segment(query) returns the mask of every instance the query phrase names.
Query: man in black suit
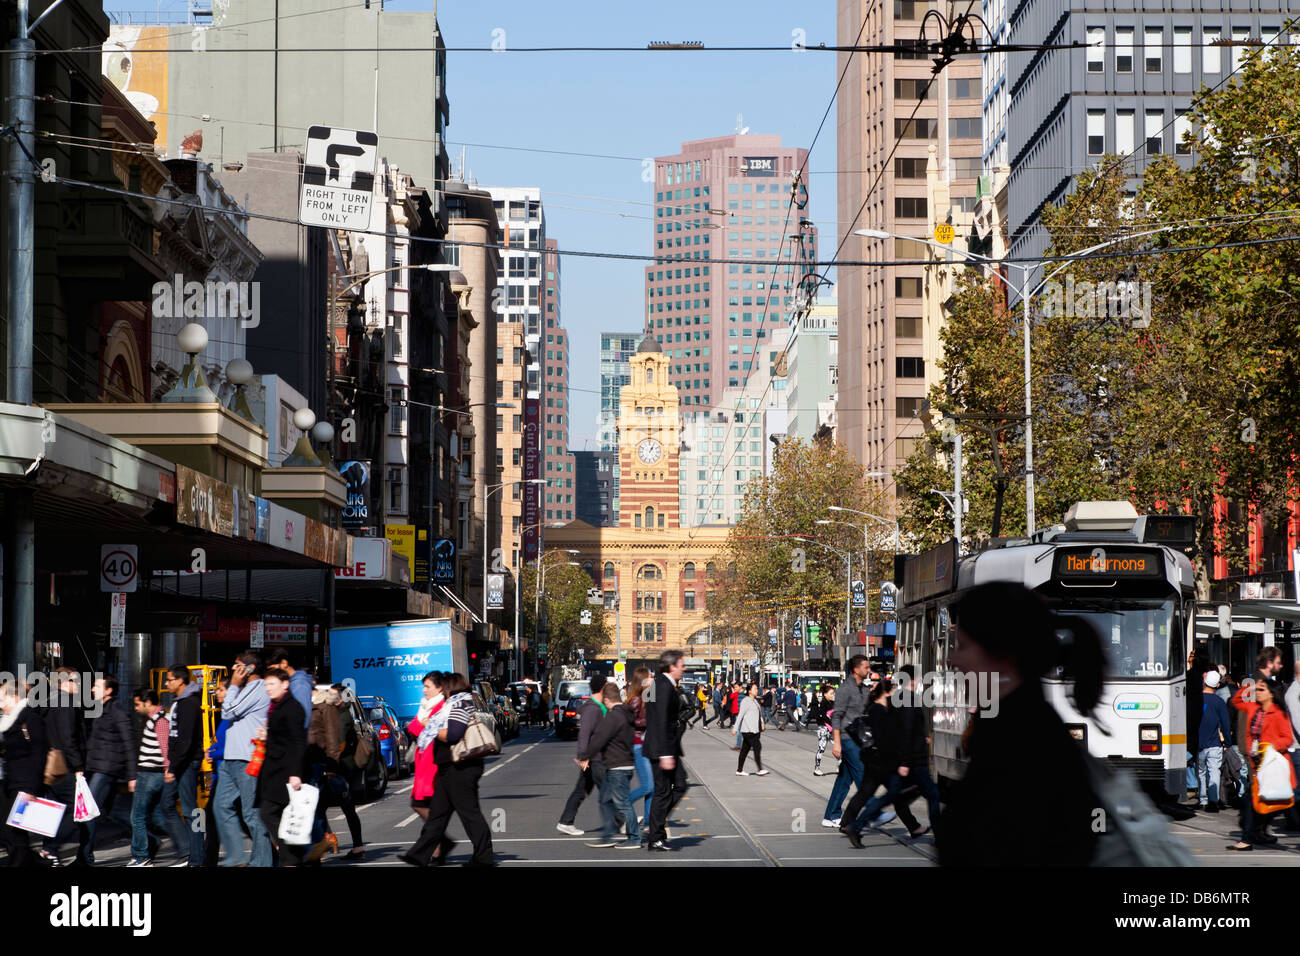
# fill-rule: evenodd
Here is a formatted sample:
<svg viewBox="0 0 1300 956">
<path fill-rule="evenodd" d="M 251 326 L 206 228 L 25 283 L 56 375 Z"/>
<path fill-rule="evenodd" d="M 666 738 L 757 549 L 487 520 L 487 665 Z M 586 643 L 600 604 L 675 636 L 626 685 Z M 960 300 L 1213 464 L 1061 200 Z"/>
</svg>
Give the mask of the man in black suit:
<svg viewBox="0 0 1300 956">
<path fill-rule="evenodd" d="M 677 687 L 685 669 L 683 652 L 670 649 L 661 655 L 659 672 L 646 699 L 646 726 L 643 742 L 643 755 L 651 761 L 654 779 L 654 793 L 646 829 L 648 851 L 669 851 L 665 824 L 669 814 L 687 790 L 685 772 L 680 760 L 682 724 L 679 719 L 682 707 Z"/>
</svg>

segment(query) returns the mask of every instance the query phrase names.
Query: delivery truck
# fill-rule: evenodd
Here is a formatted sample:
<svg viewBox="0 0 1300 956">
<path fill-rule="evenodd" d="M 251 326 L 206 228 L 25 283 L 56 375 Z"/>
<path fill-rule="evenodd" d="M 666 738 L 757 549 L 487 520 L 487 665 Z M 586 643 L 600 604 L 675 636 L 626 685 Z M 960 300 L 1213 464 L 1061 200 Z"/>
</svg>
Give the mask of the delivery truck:
<svg viewBox="0 0 1300 956">
<path fill-rule="evenodd" d="M 416 715 L 423 694 L 423 677 L 430 671 L 456 672 L 469 676 L 466 634 L 450 618 L 405 620 L 376 624 L 333 627 L 329 634 L 331 672 L 335 683 L 350 683 L 358 697 L 383 697 L 403 723 Z"/>
</svg>

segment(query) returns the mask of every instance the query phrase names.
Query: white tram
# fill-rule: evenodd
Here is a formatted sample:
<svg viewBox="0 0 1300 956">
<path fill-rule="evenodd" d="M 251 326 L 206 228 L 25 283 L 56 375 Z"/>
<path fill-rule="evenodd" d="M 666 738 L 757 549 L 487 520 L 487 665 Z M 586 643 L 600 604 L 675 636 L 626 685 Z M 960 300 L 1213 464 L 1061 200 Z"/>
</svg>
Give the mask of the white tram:
<svg viewBox="0 0 1300 956">
<path fill-rule="evenodd" d="M 1195 628 L 1194 573 L 1189 559 L 1194 531 L 1190 516 L 1139 516 L 1128 502 L 1079 502 L 1068 511 L 1065 524 L 1042 530 L 1029 539 L 1010 540 L 958 559 L 955 540 L 906 560 L 898 620 L 897 664 L 912 664 L 919 679 L 934 681 L 933 736 L 935 771 L 940 780 L 961 778 L 966 758 L 960 741 L 975 699 L 968 700 L 967 681 L 948 666 L 951 624 L 949 608 L 969 588 L 992 581 L 1017 581 L 1040 594 L 1057 613 L 1084 617 L 1098 629 L 1109 657 L 1102 698 L 1090 720 L 1077 713 L 1069 698 L 1070 675 L 1058 671 L 1044 678 L 1044 692 L 1076 739 L 1085 742 L 1091 754 L 1132 772 L 1139 780 L 1178 795 L 1183 791 L 1186 760 L 1186 663 Z"/>
</svg>

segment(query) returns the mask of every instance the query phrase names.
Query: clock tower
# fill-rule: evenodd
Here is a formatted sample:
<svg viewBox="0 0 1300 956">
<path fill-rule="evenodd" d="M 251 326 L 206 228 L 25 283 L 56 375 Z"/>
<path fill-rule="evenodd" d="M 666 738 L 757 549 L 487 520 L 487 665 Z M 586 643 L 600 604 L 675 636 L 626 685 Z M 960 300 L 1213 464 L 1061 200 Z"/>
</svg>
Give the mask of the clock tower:
<svg viewBox="0 0 1300 956">
<path fill-rule="evenodd" d="M 680 443 L 678 389 L 669 382 L 669 362 L 658 343 L 647 334 L 630 361 L 630 382 L 621 389 L 618 425 L 619 473 L 619 527 L 660 531 L 679 529 L 678 475 Z"/>
</svg>

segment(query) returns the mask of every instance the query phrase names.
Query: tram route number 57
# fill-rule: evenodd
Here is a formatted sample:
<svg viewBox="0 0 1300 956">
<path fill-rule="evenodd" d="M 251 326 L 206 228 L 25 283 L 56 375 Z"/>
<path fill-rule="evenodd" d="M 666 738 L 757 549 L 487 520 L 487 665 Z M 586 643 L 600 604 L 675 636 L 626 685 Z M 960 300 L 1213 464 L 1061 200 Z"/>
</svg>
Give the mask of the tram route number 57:
<svg viewBox="0 0 1300 956">
<path fill-rule="evenodd" d="M 102 592 L 133 592 L 137 591 L 138 575 L 138 550 L 136 545 L 117 545 L 105 544 L 101 548 L 100 582 Z"/>
</svg>

